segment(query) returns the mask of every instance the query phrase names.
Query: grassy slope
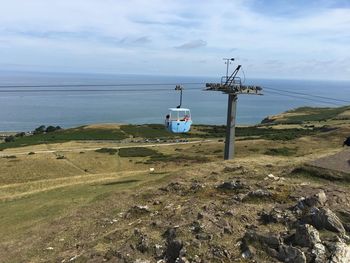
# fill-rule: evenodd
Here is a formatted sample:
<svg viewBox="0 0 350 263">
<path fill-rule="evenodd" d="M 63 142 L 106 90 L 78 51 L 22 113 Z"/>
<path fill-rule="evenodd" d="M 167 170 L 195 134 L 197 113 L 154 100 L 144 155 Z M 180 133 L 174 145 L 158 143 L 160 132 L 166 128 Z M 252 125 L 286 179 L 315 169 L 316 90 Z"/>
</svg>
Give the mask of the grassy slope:
<svg viewBox="0 0 350 263">
<path fill-rule="evenodd" d="M 116 217 L 123 204 L 119 204 L 119 200 L 131 200 L 136 190 L 142 192 L 142 186 L 147 185 L 156 189 L 161 181 L 171 182 L 175 174 L 181 174 L 185 171 L 197 174 L 203 163 L 222 160 L 223 143 L 217 141 L 211 144 L 179 145 L 168 147 L 158 147 L 151 151 L 142 148 L 125 150 L 119 153 L 106 150 L 98 152 L 80 153 L 67 153 L 64 160 L 57 160 L 55 155 L 49 156 L 45 154 L 26 155 L 12 159 L 0 158 L 0 166 L 4 169 L 0 171 L 0 187 L 1 193 L 0 200 L 0 257 L 16 260 L 32 258 L 34 262 L 44 257 L 49 261 L 55 258 L 60 249 L 56 247 L 52 255 L 43 250 L 49 245 L 41 239 L 52 240 L 55 236 L 51 234 L 56 231 L 52 224 L 59 220 L 59 228 L 72 228 L 79 232 L 91 233 L 88 224 L 94 227 L 97 223 L 92 219 L 96 212 L 93 207 L 97 205 L 109 206 L 104 201 L 114 194 L 119 192 L 124 199 L 113 199 L 113 206 L 105 208 Z M 276 166 L 283 164 L 288 169 L 296 163 L 301 163 L 311 157 L 337 150 L 342 139 L 341 135 L 338 130 L 327 133 L 310 138 L 301 136 L 306 135 L 290 129 L 278 130 L 252 127 L 241 129 L 246 132 L 240 136 L 265 136 L 269 135 L 281 139 L 273 142 L 262 140 L 245 140 L 237 142 L 237 157 L 241 165 L 248 167 L 255 162 L 261 164 L 262 170 L 257 169 L 258 174 L 265 175 L 270 172 L 277 174 L 282 170 Z M 193 132 L 198 136 L 209 137 L 224 132 L 224 127 L 206 126 L 196 126 Z M 137 137 L 152 134 L 153 128 L 148 127 L 144 134 L 139 126 L 129 126 L 116 133 L 124 137 L 132 134 Z M 88 131 L 90 140 L 95 135 L 102 139 L 108 140 L 109 136 L 119 136 L 110 132 L 100 136 L 99 130 Z M 75 243 L 73 234 L 66 232 L 64 238 Z M 294 134 L 287 143 L 283 138 L 285 134 Z M 150 167 L 156 167 L 156 173 L 151 175 L 147 172 Z M 79 211 L 75 221 L 70 219 L 70 215 Z M 273 164 L 267 173 L 264 169 L 266 164 Z M 89 129 L 79 127 L 77 131 L 84 132 Z M 105 217 L 104 213 L 96 215 L 101 220 Z M 159 129 L 158 135 L 164 132 Z M 224 164 L 218 163 L 219 168 Z M 56 242 L 53 246 L 60 246 Z M 71 135 L 76 133 L 72 131 Z"/>
<path fill-rule="evenodd" d="M 334 119 L 338 116 L 350 109 L 350 106 L 344 106 L 342 107 L 331 108 L 327 107 L 302 107 L 292 110 L 286 112 L 278 116 L 273 116 L 272 118 L 268 118 L 264 120 L 265 123 L 274 124 L 302 124 L 306 122 L 313 122 L 328 121 Z"/>
</svg>

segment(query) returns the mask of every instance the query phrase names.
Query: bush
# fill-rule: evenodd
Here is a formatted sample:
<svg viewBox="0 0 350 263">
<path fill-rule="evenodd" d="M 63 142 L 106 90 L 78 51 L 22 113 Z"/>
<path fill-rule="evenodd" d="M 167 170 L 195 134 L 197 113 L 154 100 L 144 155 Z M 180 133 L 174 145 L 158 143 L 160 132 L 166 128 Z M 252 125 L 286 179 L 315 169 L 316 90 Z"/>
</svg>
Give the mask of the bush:
<svg viewBox="0 0 350 263">
<path fill-rule="evenodd" d="M 111 155 L 113 155 L 117 153 L 118 151 L 118 149 L 108 148 L 100 148 L 102 149 L 95 150 L 95 152 L 102 153 L 107 153 Z"/>
<path fill-rule="evenodd" d="M 59 126 L 57 126 L 55 127 L 50 125 L 50 126 L 47 127 L 45 131 L 47 133 L 52 132 L 63 129 Z"/>
<path fill-rule="evenodd" d="M 41 134 L 45 132 L 45 127 L 46 126 L 42 125 L 38 127 L 33 131 L 33 134 Z"/>
<path fill-rule="evenodd" d="M 11 135 L 9 136 L 7 136 L 4 141 L 7 143 L 14 142 L 15 141 L 15 137 Z"/>
<path fill-rule="evenodd" d="M 149 148 L 143 147 L 132 147 L 130 148 L 121 148 L 119 151 L 119 156 L 122 157 L 142 157 L 157 156 L 162 155 L 157 151 Z"/>
<path fill-rule="evenodd" d="M 268 155 L 277 156 L 275 155 L 286 156 L 290 156 L 294 155 L 297 151 L 297 149 L 295 148 L 291 148 L 284 147 L 280 148 L 271 148 L 266 150 L 264 154 Z"/>
<path fill-rule="evenodd" d="M 14 136 L 17 137 L 24 137 L 25 136 L 25 132 L 21 132 L 19 133 L 18 133 Z"/>
</svg>

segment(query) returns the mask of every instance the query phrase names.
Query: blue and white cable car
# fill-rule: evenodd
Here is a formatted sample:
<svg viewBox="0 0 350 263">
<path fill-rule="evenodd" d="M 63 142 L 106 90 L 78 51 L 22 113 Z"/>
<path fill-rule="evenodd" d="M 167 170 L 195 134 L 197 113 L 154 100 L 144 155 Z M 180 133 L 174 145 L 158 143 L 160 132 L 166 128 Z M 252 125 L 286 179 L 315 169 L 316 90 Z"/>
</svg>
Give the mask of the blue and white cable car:
<svg viewBox="0 0 350 263">
<path fill-rule="evenodd" d="M 169 131 L 173 133 L 185 133 L 189 132 L 191 127 L 192 123 L 191 113 L 189 109 L 185 108 L 181 108 L 182 102 L 182 94 L 183 88 L 181 85 L 177 85 L 175 89 L 175 90 L 179 90 L 181 91 L 180 96 L 180 102 L 179 106 L 176 107 L 178 108 L 170 108 L 169 110 L 169 114 L 166 115 L 165 124 L 166 129 Z"/>
<path fill-rule="evenodd" d="M 191 114 L 189 109 L 183 108 L 169 108 L 169 113 L 166 117 L 165 123 L 167 130 L 173 133 L 185 133 L 189 132 L 192 124 Z"/>
</svg>

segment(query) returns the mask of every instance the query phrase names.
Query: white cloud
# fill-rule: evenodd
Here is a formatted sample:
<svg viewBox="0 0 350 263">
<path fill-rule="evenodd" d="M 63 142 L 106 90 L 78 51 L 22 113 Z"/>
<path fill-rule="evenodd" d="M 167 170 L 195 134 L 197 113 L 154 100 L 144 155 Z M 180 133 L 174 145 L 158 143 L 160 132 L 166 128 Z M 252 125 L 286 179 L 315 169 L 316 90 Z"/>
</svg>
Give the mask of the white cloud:
<svg viewBox="0 0 350 263">
<path fill-rule="evenodd" d="M 331 8 L 326 4 L 316 10 L 303 8 L 302 15 L 273 15 L 257 10 L 254 5 L 255 1 L 230 0 L 211 1 L 207 0 L 179 1 L 161 0 L 40 0 L 0 0 L 0 55 L 4 64 L 29 65 L 42 65 L 42 70 L 47 69 L 77 71 L 135 73 L 143 72 L 155 74 L 220 75 L 223 68 L 221 58 L 228 56 L 239 56 L 248 76 L 269 77 L 295 77 L 322 78 L 325 70 L 330 72 L 332 78 L 348 78 L 348 70 L 350 63 L 350 8 Z M 145 67 L 151 60 L 153 67 Z M 332 63 L 322 63 L 322 61 L 332 61 Z"/>
</svg>

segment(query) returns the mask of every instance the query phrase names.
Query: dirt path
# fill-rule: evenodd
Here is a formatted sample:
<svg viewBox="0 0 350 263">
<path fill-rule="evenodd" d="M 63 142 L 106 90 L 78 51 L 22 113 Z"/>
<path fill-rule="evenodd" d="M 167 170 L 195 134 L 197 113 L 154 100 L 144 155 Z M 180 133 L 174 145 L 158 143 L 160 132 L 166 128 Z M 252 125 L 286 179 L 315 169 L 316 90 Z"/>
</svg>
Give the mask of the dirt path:
<svg viewBox="0 0 350 263">
<path fill-rule="evenodd" d="M 350 149 L 346 149 L 338 153 L 318 159 L 309 163 L 310 165 L 314 166 L 331 170 L 333 170 L 345 173 L 350 173 Z"/>
<path fill-rule="evenodd" d="M 174 143 L 170 143 L 148 144 L 142 144 L 123 146 L 108 146 L 108 148 L 115 149 L 129 148 L 140 147 L 160 147 L 178 145 L 190 144 L 207 143 L 212 143 L 217 141 L 209 140 L 199 140 L 197 141 L 184 142 Z M 48 150 L 43 150 L 33 151 L 37 154 L 47 153 L 66 152 L 71 152 L 90 151 L 95 151 L 104 147 L 81 147 L 77 148 L 61 149 L 55 149 L 52 147 L 54 149 Z M 0 157 L 3 157 L 11 155 L 27 155 L 31 152 L 34 152 L 32 151 L 21 151 L 17 152 L 16 150 L 12 149 L 7 149 L 9 150 L 4 150 L 1 154 L 0 152 Z"/>
</svg>

